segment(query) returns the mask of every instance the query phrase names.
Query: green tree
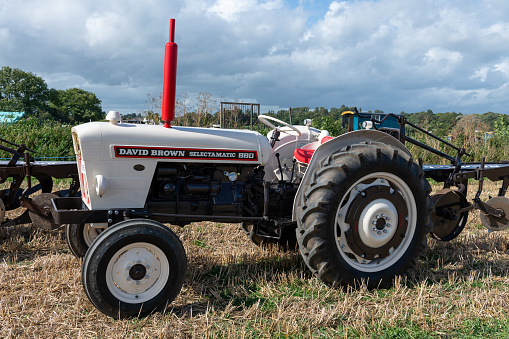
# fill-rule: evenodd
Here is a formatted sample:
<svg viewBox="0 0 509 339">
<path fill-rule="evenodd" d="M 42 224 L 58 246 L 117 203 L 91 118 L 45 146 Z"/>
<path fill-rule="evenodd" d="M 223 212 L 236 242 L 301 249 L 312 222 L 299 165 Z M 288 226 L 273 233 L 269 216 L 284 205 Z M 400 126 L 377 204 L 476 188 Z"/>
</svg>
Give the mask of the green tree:
<svg viewBox="0 0 509 339">
<path fill-rule="evenodd" d="M 340 119 L 334 119 L 333 117 L 329 116 L 325 116 L 323 117 L 319 117 L 313 120 L 312 126 L 321 130 L 327 130 L 331 136 L 335 137 L 341 135 L 346 132 L 346 131 L 342 124 L 342 120 Z"/>
<path fill-rule="evenodd" d="M 162 110 L 162 92 L 157 94 L 147 94 L 147 98 L 145 102 L 147 109 L 144 111 L 142 113 L 148 123 L 157 125 L 161 123 L 161 116 L 160 114 Z"/>
<path fill-rule="evenodd" d="M 26 72 L 16 68 L 5 66 L 0 69 L 0 111 L 24 111 L 26 116 L 31 116 L 39 112 L 47 102 L 49 93 L 47 85 L 43 79 L 30 72 Z"/>
<path fill-rule="evenodd" d="M 77 88 L 72 88 L 65 90 L 57 90 L 57 93 L 53 93 L 55 96 L 50 104 L 57 118 L 60 116 L 63 122 L 78 123 L 92 121 L 103 120 L 106 114 L 102 111 L 101 102 L 94 93 Z"/>
<path fill-rule="evenodd" d="M 494 134 L 495 140 L 501 142 L 500 144 L 506 146 L 508 141 L 509 141 L 509 117 L 508 117 L 504 115 L 500 115 L 498 119 L 494 123 Z"/>
</svg>

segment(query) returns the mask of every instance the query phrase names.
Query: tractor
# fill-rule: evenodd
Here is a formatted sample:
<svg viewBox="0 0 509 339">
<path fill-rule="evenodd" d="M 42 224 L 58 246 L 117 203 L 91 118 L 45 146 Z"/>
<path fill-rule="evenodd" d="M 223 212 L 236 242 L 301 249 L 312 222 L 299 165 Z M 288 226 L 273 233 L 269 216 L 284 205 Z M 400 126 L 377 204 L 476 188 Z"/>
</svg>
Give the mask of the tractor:
<svg viewBox="0 0 509 339">
<path fill-rule="evenodd" d="M 309 120 L 300 125 L 292 125 L 267 115 L 259 115 L 258 120 L 272 129 L 266 136 L 255 131 L 171 126 L 174 108 L 176 63 L 176 45 L 173 41 L 174 20 L 170 23 L 170 42 L 166 45 L 165 74 L 163 88 L 163 126 L 122 124 L 119 112 L 110 111 L 106 118 L 109 122 L 92 122 L 72 127 L 72 133 L 82 197 L 62 197 L 52 199 L 52 214 L 56 225 L 65 225 L 67 244 L 76 256 L 83 257 L 82 283 L 89 300 L 104 314 L 117 318 L 140 316 L 167 307 L 180 292 L 186 275 L 186 253 L 179 238 L 164 223 L 184 226 L 191 222 L 207 220 L 238 223 L 254 243 L 261 246 L 272 244 L 283 250 L 298 250 L 308 268 L 324 283 L 334 287 L 364 283 L 370 288 L 384 287 L 417 265 L 419 256 L 427 246 L 427 235 L 446 241 L 455 238 L 465 226 L 469 210 L 480 208 L 490 229 L 501 230 L 508 226 L 509 200 L 504 196 L 509 182 L 509 172 L 506 164 L 463 164 L 461 158 L 467 152 L 450 144 L 456 151 L 455 157 L 441 152 L 404 135 L 404 127 L 409 124 L 427 134 L 400 116 L 389 114 L 384 119 L 394 119 L 401 128 L 377 127 L 384 122 L 371 118 L 362 130 L 353 130 L 333 139 L 327 131 L 313 128 Z M 415 143 L 450 160 L 452 165 L 442 166 L 423 165 L 421 161 L 415 162 L 404 142 Z M 483 177 L 504 181 L 499 196 L 485 203 L 479 199 Z M 465 198 L 469 178 L 479 179 L 479 193 L 471 204 Z M 444 183 L 444 188 L 432 197 L 427 177 Z M 365 113 L 354 111 L 353 115 L 360 117 Z"/>
</svg>

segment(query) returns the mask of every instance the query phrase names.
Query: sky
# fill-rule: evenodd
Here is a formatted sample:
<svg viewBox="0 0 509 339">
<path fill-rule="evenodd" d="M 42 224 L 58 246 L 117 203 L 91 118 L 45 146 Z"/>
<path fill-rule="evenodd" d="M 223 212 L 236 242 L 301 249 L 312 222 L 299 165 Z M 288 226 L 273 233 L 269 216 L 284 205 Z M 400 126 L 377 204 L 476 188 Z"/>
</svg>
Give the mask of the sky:
<svg viewBox="0 0 509 339">
<path fill-rule="evenodd" d="M 475 113 L 493 112 L 509 114 L 509 0 L 356 0 L 340 1 L 294 0 L 0 0 L 0 66 L 10 66 L 34 73 L 44 79 L 50 88 L 65 89 L 76 87 L 95 93 L 102 102 L 104 111 L 115 110 L 125 113 L 138 112 L 146 107 L 147 95 L 162 92 L 164 47 L 168 39 L 169 18 L 176 18 L 175 41 L 178 45 L 177 96 L 185 93 L 191 97 L 201 92 L 208 92 L 220 100 L 236 100 L 261 104 L 261 112 L 292 107 L 339 107 L 343 105 L 394 113 L 419 111 Z"/>
</svg>

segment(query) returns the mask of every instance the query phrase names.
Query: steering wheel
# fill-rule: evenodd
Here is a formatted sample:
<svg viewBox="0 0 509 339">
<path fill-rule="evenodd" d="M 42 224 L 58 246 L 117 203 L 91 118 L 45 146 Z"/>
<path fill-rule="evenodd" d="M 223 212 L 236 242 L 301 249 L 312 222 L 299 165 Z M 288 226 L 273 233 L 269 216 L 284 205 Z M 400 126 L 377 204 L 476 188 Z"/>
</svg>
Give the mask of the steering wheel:
<svg viewBox="0 0 509 339">
<path fill-rule="evenodd" d="M 299 136 L 302 134 L 300 130 L 293 126 L 285 122 L 271 116 L 263 115 L 259 115 L 258 118 L 259 121 L 273 129 L 279 130 L 280 132 L 285 133 L 290 135 Z M 273 121 L 286 127 L 290 129 L 291 130 L 287 130 L 279 128 L 272 124 L 269 120 Z"/>
</svg>

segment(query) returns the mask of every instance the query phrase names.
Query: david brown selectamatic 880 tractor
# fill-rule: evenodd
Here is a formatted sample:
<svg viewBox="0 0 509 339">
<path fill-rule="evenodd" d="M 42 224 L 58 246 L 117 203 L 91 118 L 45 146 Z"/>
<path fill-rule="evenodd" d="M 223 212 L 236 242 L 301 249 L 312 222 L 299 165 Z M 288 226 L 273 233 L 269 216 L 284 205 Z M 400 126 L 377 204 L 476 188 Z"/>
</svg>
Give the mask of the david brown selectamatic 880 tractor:
<svg viewBox="0 0 509 339">
<path fill-rule="evenodd" d="M 402 117 L 388 116 L 400 122 L 401 129 L 376 128 L 378 121 L 373 121 L 375 129 L 353 131 L 332 139 L 327 132 L 312 128 L 309 123 L 293 126 L 268 116 L 260 116 L 259 120 L 273 129 L 266 137 L 254 131 L 207 128 L 170 127 L 174 109 L 176 59 L 176 46 L 173 42 L 174 20 L 170 26 L 170 42 L 166 45 L 165 74 L 163 89 L 163 126 L 121 124 L 118 113 L 110 112 L 107 118 L 111 122 L 93 122 L 73 127 L 72 134 L 78 165 L 82 196 L 77 198 L 57 198 L 53 200 L 53 216 L 57 224 L 66 224 L 67 243 L 75 255 L 84 256 L 82 280 L 86 295 L 98 309 L 112 317 L 138 316 L 166 307 L 180 292 L 186 272 L 186 255 L 180 240 L 164 223 L 184 225 L 190 222 L 207 220 L 239 222 L 254 243 L 273 243 L 283 249 L 298 248 L 306 264 L 321 281 L 333 286 L 366 282 L 369 287 L 383 286 L 416 265 L 419 254 L 425 249 L 427 233 L 441 240 L 450 240 L 461 232 L 470 209 L 480 208 L 489 227 L 503 230 L 507 225 L 506 214 L 508 205 L 504 196 L 509 174 L 504 164 L 462 165 L 461 160 L 464 150 L 456 148 L 456 157 L 422 146 L 451 160 L 452 166 L 422 166 L 414 162 L 404 142 L 418 143 L 403 133 L 406 122 Z M 501 191 L 495 202 L 484 203 L 478 199 L 471 205 L 465 199 L 468 178 L 486 176 L 493 180 L 503 180 Z M 427 176 L 444 182 L 444 189 L 431 198 Z"/>
</svg>

